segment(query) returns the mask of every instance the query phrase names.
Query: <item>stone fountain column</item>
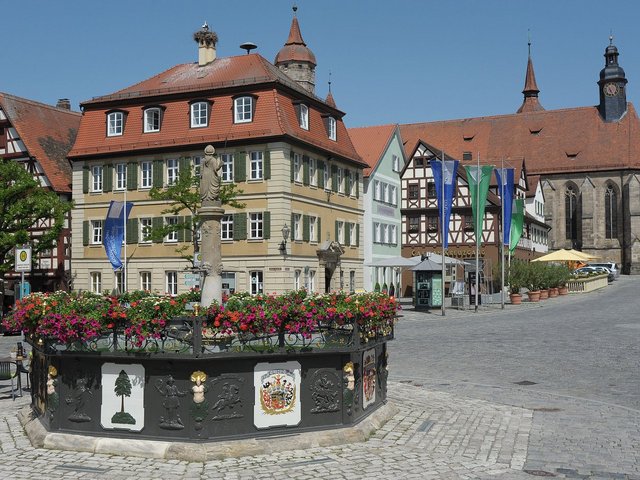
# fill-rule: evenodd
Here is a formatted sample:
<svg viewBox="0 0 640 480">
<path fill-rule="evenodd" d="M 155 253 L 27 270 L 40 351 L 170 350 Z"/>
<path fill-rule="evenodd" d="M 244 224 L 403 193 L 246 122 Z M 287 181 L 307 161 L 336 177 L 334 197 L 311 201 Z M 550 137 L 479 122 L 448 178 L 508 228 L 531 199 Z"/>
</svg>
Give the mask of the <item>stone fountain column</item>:
<svg viewBox="0 0 640 480">
<path fill-rule="evenodd" d="M 221 275 L 223 268 L 221 257 L 221 219 L 224 213 L 219 195 L 220 185 L 220 171 L 222 164 L 213 146 L 209 145 L 205 149 L 205 156 L 201 168 L 200 191 L 202 205 L 198 212 L 201 218 L 201 240 L 200 247 L 202 259 L 202 267 L 204 271 L 204 281 L 202 289 L 201 307 L 206 308 L 214 301 L 222 302 L 222 282 Z"/>
</svg>

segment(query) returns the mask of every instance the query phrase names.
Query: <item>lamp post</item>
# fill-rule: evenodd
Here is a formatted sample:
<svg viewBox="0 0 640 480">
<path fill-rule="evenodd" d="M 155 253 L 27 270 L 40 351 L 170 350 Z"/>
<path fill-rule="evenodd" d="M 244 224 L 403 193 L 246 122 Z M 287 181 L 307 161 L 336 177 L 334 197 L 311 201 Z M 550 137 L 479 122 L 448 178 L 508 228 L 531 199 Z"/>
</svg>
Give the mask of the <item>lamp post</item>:
<svg viewBox="0 0 640 480">
<path fill-rule="evenodd" d="M 282 233 L 283 241 L 280 243 L 279 248 L 280 252 L 284 255 L 286 255 L 286 248 L 288 237 L 289 239 L 290 230 L 287 224 L 285 223 L 281 231 Z"/>
</svg>

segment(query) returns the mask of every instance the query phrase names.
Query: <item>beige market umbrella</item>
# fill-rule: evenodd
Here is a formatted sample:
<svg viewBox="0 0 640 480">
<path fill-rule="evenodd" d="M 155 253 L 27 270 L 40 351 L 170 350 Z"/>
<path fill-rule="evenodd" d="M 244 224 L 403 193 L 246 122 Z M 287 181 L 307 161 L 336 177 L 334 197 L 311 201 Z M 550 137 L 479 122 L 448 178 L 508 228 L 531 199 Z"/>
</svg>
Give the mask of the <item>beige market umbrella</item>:
<svg viewBox="0 0 640 480">
<path fill-rule="evenodd" d="M 564 261 L 573 261 L 584 262 L 593 258 L 593 257 L 586 258 L 585 255 L 587 254 L 573 250 L 559 249 L 561 250 L 556 251 L 535 259 L 531 262 L 541 262 Z"/>
<path fill-rule="evenodd" d="M 584 262 L 585 261 L 590 261 L 599 258 L 598 256 L 592 255 L 585 252 L 577 251 L 578 250 L 570 249 L 572 250 L 568 250 L 568 251 L 583 257 Z"/>
</svg>

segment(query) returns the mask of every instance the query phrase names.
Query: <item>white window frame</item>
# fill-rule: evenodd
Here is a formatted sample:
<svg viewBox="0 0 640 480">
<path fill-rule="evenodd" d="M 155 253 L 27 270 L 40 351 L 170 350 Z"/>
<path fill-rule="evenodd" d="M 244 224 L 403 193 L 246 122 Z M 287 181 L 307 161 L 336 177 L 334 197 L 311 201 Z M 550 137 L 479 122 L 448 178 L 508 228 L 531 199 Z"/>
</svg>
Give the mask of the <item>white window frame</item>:
<svg viewBox="0 0 640 480">
<path fill-rule="evenodd" d="M 221 154 L 222 169 L 221 170 L 221 178 L 222 182 L 233 182 L 234 178 L 233 174 L 234 162 L 233 154 L 229 153 Z"/>
<path fill-rule="evenodd" d="M 103 220 L 91 220 L 91 236 L 90 241 L 91 245 L 102 245 L 103 241 Z"/>
<path fill-rule="evenodd" d="M 201 174 L 202 158 L 201 156 L 194 156 L 192 159 L 193 167 L 193 171 L 194 177 L 200 178 Z"/>
<path fill-rule="evenodd" d="M 336 122 L 335 118 L 331 117 L 328 117 L 328 138 L 331 140 L 335 141 L 337 140 L 336 127 Z"/>
<path fill-rule="evenodd" d="M 294 153 L 294 181 L 300 183 L 302 183 L 303 179 L 303 167 L 302 156 L 298 153 Z"/>
<path fill-rule="evenodd" d="M 390 203 L 395 206 L 397 205 L 397 187 L 394 185 L 390 185 L 390 198 L 391 202 Z"/>
<path fill-rule="evenodd" d="M 173 296 L 177 295 L 178 291 L 178 271 L 165 271 L 165 290 L 167 294 Z"/>
<path fill-rule="evenodd" d="M 317 223 L 318 217 L 312 216 L 314 217 L 309 217 L 309 241 L 312 242 L 316 242 L 318 241 L 317 234 Z"/>
<path fill-rule="evenodd" d="M 234 123 L 245 123 L 252 122 L 253 104 L 254 98 L 250 96 L 243 96 L 234 99 Z"/>
<path fill-rule="evenodd" d="M 387 224 L 383 224 L 382 232 L 383 238 L 383 243 L 385 244 L 389 244 L 390 242 L 389 229 L 389 225 Z"/>
<path fill-rule="evenodd" d="M 308 106 L 304 104 L 300 104 L 299 107 L 300 116 L 299 121 L 300 127 L 305 130 L 309 130 L 309 111 Z"/>
<path fill-rule="evenodd" d="M 98 294 L 101 294 L 102 292 L 101 276 L 101 272 L 97 272 L 93 271 L 95 272 L 90 272 L 90 284 L 91 292 Z"/>
<path fill-rule="evenodd" d="M 263 271 L 259 270 L 250 272 L 250 294 L 253 295 L 260 294 L 264 292 L 264 284 L 263 286 L 264 278 Z"/>
<path fill-rule="evenodd" d="M 144 133 L 151 133 L 160 131 L 161 114 L 161 109 L 156 107 L 144 109 Z"/>
<path fill-rule="evenodd" d="M 150 231 L 152 228 L 152 217 L 140 217 L 139 220 L 139 243 L 144 244 L 149 244 L 153 242 L 150 235 Z"/>
<path fill-rule="evenodd" d="M 115 165 L 116 179 L 116 186 L 115 190 L 119 190 L 119 191 L 127 189 L 127 163 L 119 163 Z"/>
<path fill-rule="evenodd" d="M 171 186 L 175 184 L 178 179 L 179 175 L 179 161 L 176 157 L 175 159 L 167 159 L 166 161 L 167 169 L 166 167 L 167 173 L 167 185 Z"/>
<path fill-rule="evenodd" d="M 315 292 L 316 288 L 316 280 L 315 282 L 316 276 L 316 271 L 314 270 L 310 270 L 309 273 L 308 283 L 309 285 L 309 292 Z"/>
<path fill-rule="evenodd" d="M 391 244 L 393 245 L 397 245 L 397 226 L 395 225 L 391 225 Z"/>
<path fill-rule="evenodd" d="M 153 184 L 153 163 L 150 161 L 145 161 L 140 163 L 140 188 L 152 188 Z"/>
<path fill-rule="evenodd" d="M 107 116 L 107 136 L 110 137 L 118 136 L 122 136 L 124 131 L 124 112 L 118 111 L 116 112 L 110 112 Z"/>
<path fill-rule="evenodd" d="M 310 157 L 309 160 L 309 181 L 310 185 L 315 186 L 317 186 L 317 166 L 316 159 Z"/>
<path fill-rule="evenodd" d="M 104 180 L 103 171 L 103 165 L 94 165 L 91 169 L 92 175 L 91 188 L 91 192 L 97 193 L 103 191 L 103 178 Z"/>
<path fill-rule="evenodd" d="M 393 156 L 392 154 L 392 168 L 394 172 L 399 172 L 400 170 L 400 157 L 394 154 Z"/>
<path fill-rule="evenodd" d="M 203 128 L 208 126 L 209 108 L 209 103 L 205 101 L 198 101 L 200 102 L 195 102 L 190 105 L 190 124 L 191 128 Z"/>
<path fill-rule="evenodd" d="M 139 273 L 140 281 L 140 289 L 143 291 L 151 291 L 152 281 L 152 272 L 150 271 L 142 271 Z"/>
<path fill-rule="evenodd" d="M 374 225 L 374 243 L 381 243 L 381 224 L 377 222 L 375 222 Z"/>
<path fill-rule="evenodd" d="M 264 175 L 263 151 L 250 151 L 250 180 L 262 180 Z"/>
<path fill-rule="evenodd" d="M 221 222 L 221 240 L 226 241 L 233 240 L 233 214 L 222 215 Z"/>
<path fill-rule="evenodd" d="M 118 294 L 120 294 L 124 292 L 124 274 L 123 270 L 119 270 L 114 272 L 115 280 L 115 289 Z"/>
<path fill-rule="evenodd" d="M 250 225 L 249 232 L 249 239 L 254 240 L 258 240 L 263 239 L 264 233 L 264 221 L 262 212 L 250 212 L 249 215 L 249 221 Z"/>
<path fill-rule="evenodd" d="M 324 189 L 327 190 L 331 190 L 331 187 L 330 183 L 331 179 L 330 171 L 330 167 L 329 163 L 325 162 L 325 167 L 323 175 L 324 177 Z"/>
<path fill-rule="evenodd" d="M 381 182 L 377 181 L 379 180 L 374 180 L 374 200 L 378 201 L 380 200 L 381 190 Z"/>
<path fill-rule="evenodd" d="M 392 203 L 390 202 L 389 193 L 389 186 L 387 183 L 383 183 L 382 186 L 382 201 L 386 203 Z"/>
<path fill-rule="evenodd" d="M 293 216 L 293 225 L 292 240 L 296 241 L 300 241 L 303 239 L 302 230 L 302 214 L 298 214 L 294 213 Z"/>
<path fill-rule="evenodd" d="M 345 191 L 344 186 L 344 171 L 342 167 L 338 167 L 337 170 L 338 193 L 343 193 L 343 195 Z"/>
<path fill-rule="evenodd" d="M 338 236 L 337 240 L 340 245 L 344 245 L 345 244 L 344 239 L 345 241 L 345 222 L 343 221 L 338 221 L 337 226 L 338 226 L 337 233 Z"/>
<path fill-rule="evenodd" d="M 300 269 L 296 269 L 294 272 L 294 290 L 298 290 L 300 289 L 301 275 L 302 271 Z"/>
<path fill-rule="evenodd" d="M 354 223 L 349 223 L 349 234 L 350 246 L 355 246 L 356 244 L 356 224 Z"/>
<path fill-rule="evenodd" d="M 177 243 L 178 241 L 178 232 L 176 231 L 172 231 L 174 232 L 169 232 L 166 236 L 164 240 L 165 243 Z M 171 216 L 169 217 L 165 217 L 165 225 L 174 225 L 178 223 L 178 217 L 176 216 Z"/>
</svg>

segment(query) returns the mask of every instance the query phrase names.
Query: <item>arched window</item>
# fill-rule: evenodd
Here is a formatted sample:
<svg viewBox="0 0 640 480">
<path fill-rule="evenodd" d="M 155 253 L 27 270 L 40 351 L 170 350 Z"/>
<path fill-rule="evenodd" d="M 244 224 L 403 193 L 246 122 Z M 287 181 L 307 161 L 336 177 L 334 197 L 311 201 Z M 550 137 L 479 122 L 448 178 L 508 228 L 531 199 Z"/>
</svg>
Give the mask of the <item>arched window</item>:
<svg viewBox="0 0 640 480">
<path fill-rule="evenodd" d="M 617 196 L 615 188 L 612 184 L 608 184 L 605 193 L 605 238 L 610 239 L 614 239 L 618 237 L 617 206 Z"/>
<path fill-rule="evenodd" d="M 572 241 L 572 248 L 581 248 L 580 241 L 581 227 L 580 206 L 581 199 L 577 187 L 573 185 L 568 185 L 565 191 L 565 238 Z"/>
</svg>

